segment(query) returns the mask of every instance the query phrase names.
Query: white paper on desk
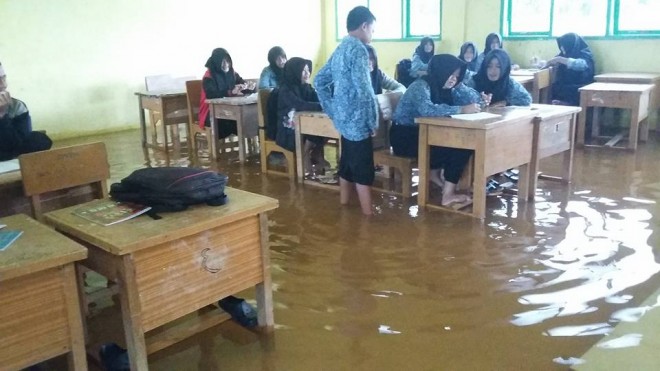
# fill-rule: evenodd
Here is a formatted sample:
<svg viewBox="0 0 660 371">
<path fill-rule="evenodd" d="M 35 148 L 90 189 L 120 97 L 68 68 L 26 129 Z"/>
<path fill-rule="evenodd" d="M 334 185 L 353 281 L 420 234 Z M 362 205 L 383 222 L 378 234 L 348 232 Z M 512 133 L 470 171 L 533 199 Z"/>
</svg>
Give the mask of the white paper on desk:
<svg viewBox="0 0 660 371">
<path fill-rule="evenodd" d="M 13 160 L 4 161 L 0 161 L 0 174 L 18 170 L 20 169 L 19 160 L 17 159 L 11 159 Z"/>
<path fill-rule="evenodd" d="M 497 118 L 501 117 L 501 115 L 487 112 L 478 112 L 480 113 L 464 114 L 455 114 L 450 116 L 450 117 L 461 120 L 471 121 L 475 121 L 488 119 Z"/>
</svg>

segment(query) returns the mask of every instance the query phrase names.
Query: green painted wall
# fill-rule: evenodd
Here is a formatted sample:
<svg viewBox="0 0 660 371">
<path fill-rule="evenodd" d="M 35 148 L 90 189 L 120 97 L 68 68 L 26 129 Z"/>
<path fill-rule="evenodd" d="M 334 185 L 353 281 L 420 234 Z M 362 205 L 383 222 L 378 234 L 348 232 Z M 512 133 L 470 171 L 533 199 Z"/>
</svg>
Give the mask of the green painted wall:
<svg viewBox="0 0 660 371">
<path fill-rule="evenodd" d="M 144 88 L 144 77 L 148 75 L 167 74 L 202 77 L 205 62 L 214 47 L 226 47 L 232 55 L 237 70 L 244 78 L 256 78 L 267 63 L 267 50 L 274 45 L 282 45 L 289 56 L 304 56 L 318 63 L 322 54 L 322 1 L 296 0 L 243 0 L 239 1 L 217 0 L 116 0 L 110 1 L 76 0 L 0 0 L 0 59 L 8 75 L 9 92 L 28 104 L 36 129 L 46 129 L 50 135 L 58 138 L 138 127 L 137 100 L 133 92 Z M 293 11 L 305 15 L 292 18 Z"/>
<path fill-rule="evenodd" d="M 443 0 L 442 38 L 440 42 L 436 41 L 436 52 L 457 54 L 462 43 L 468 40 L 475 42 L 481 50 L 487 33 L 500 30 L 500 0 Z M 635 40 L 627 39 L 625 40 L 587 40 L 595 54 L 597 73 L 626 71 L 647 72 L 660 72 L 660 69 L 650 56 L 660 55 L 660 39 L 641 39 Z M 557 54 L 556 40 L 505 41 L 505 48 L 512 56 L 513 61 L 524 67 L 529 66 L 529 61 L 534 55 L 546 60 Z M 376 42 L 373 43 L 379 54 L 379 65 L 388 75 L 393 76 L 395 65 L 400 59 L 411 57 L 417 42 Z M 334 0 L 326 0 L 324 4 L 324 43 L 325 57 L 329 56 L 337 45 L 335 38 L 335 11 Z M 379 26 L 376 22 L 376 34 Z"/>
</svg>

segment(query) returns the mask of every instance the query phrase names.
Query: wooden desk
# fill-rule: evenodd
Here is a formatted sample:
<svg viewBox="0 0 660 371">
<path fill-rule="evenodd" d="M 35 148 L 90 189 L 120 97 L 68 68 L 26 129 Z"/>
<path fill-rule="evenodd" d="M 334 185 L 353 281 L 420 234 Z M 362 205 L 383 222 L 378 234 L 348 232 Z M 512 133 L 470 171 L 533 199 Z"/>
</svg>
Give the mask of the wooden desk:
<svg viewBox="0 0 660 371">
<path fill-rule="evenodd" d="M 167 91 L 141 91 L 134 93 L 138 97 L 140 125 L 142 137 L 142 147 L 161 150 L 169 154 L 169 146 L 167 132 L 168 125 L 187 124 L 188 120 L 188 109 L 185 90 L 169 90 Z M 153 113 L 158 113 L 162 116 L 163 146 L 158 145 L 157 134 L 156 130 L 152 134 L 152 142 L 147 142 L 147 131 L 145 114 L 145 110 L 149 110 Z M 172 137 L 175 148 L 179 150 L 180 144 L 177 131 L 177 135 Z"/>
<path fill-rule="evenodd" d="M 239 151 L 239 159 L 240 163 L 244 163 L 246 155 L 245 139 L 252 138 L 258 136 L 257 95 L 253 94 L 249 96 L 211 99 L 206 100 L 210 107 L 210 114 L 212 118 L 232 120 L 236 121 L 237 125 L 237 132 Z M 217 120 L 211 120 L 211 133 L 213 140 L 211 140 L 211 156 L 214 161 L 217 160 L 218 154 L 217 142 L 218 132 Z"/>
<path fill-rule="evenodd" d="M 565 183 L 570 183 L 572 175 L 572 167 L 574 148 L 575 131 L 577 119 L 577 115 L 582 109 L 578 107 L 540 104 L 533 104 L 531 108 L 537 112 L 533 122 L 534 126 L 532 152 L 532 159 L 530 163 L 530 183 L 528 197 L 529 200 L 534 200 L 537 186 L 539 165 L 541 159 L 557 154 L 563 153 L 563 164 L 562 175 L 559 177 L 543 175 L 543 178 L 551 180 L 559 180 Z"/>
<path fill-rule="evenodd" d="M 335 128 L 333 123 L 326 113 L 320 112 L 297 112 L 296 115 L 297 124 L 295 130 L 297 177 L 298 183 L 305 184 L 310 184 L 326 188 L 334 189 L 338 189 L 338 185 L 333 185 L 312 181 L 306 182 L 305 178 L 304 161 L 302 147 L 303 149 L 302 141 L 303 135 L 314 135 L 329 138 L 336 139 L 338 143 L 338 151 L 340 151 L 341 137 L 339 133 Z"/>
<path fill-rule="evenodd" d="M 660 108 L 660 73 L 645 73 L 623 72 L 617 73 L 607 73 L 594 76 L 595 82 L 614 83 L 641 84 L 651 84 L 655 86 L 650 95 L 649 112 L 657 112 Z M 660 119 L 660 112 L 658 112 L 652 125 L 656 130 L 660 129 L 658 126 L 658 122 Z"/>
<path fill-rule="evenodd" d="M 68 352 L 69 368 L 77 370 L 87 370 L 83 330 L 76 281 L 74 262 L 87 258 L 87 250 L 78 244 L 25 215 L 16 215 L 0 219 L 0 224 L 6 224 L 8 229 L 23 230 L 23 235 L 4 251 L 0 251 L 0 344 L 0 369 L 21 369 Z"/>
<path fill-rule="evenodd" d="M 511 72 L 511 76 L 525 86 L 532 96 L 533 103 L 549 103 L 551 80 L 551 68 L 546 69 L 519 69 Z M 531 77 L 532 79 L 531 83 L 524 79 Z"/>
<path fill-rule="evenodd" d="M 447 211 L 451 209 L 428 204 L 429 190 L 429 146 L 437 146 L 470 149 L 474 152 L 473 203 L 471 212 L 466 214 L 481 219 L 485 218 L 486 194 L 487 177 L 514 167 L 519 167 L 518 195 L 521 202 L 528 198 L 529 165 L 532 159 L 533 127 L 532 123 L 536 112 L 528 108 L 517 107 L 491 108 L 490 113 L 500 113 L 503 117 L 477 121 L 470 121 L 455 119 L 448 117 L 425 117 L 414 119 L 419 125 L 419 155 L 418 160 L 419 170 L 418 203 L 420 207 L 436 207 Z"/>
<path fill-rule="evenodd" d="M 595 82 L 579 89 L 580 93 L 580 101 L 583 114 L 579 115 L 577 142 L 578 146 L 584 146 L 585 142 L 585 132 L 587 109 L 593 106 L 593 133 L 598 135 L 598 109 L 602 107 L 627 109 L 631 109 L 631 119 L 629 131 L 627 148 L 631 150 L 637 150 L 638 134 L 640 140 L 645 141 L 648 139 L 648 121 L 647 119 L 649 111 L 650 93 L 654 86 L 649 84 L 630 84 L 608 83 Z"/>
<path fill-rule="evenodd" d="M 227 187 L 228 204 L 216 207 L 200 205 L 179 213 L 163 213 L 160 221 L 143 216 L 108 227 L 89 222 L 73 214 L 71 207 L 45 214 L 46 220 L 58 230 L 90 245 L 88 258 L 85 265 L 118 283 L 123 322 L 132 370 L 148 370 L 147 355 L 179 341 L 192 334 L 209 328 L 227 319 L 219 310 L 208 313 L 202 324 L 184 327 L 187 333 L 175 335 L 168 331 L 159 331 L 146 342 L 144 333 L 216 302 L 222 298 L 254 286 L 256 290 L 259 325 L 272 330 L 273 321 L 267 217 L 266 212 L 278 208 L 278 201 L 271 198 Z"/>
</svg>

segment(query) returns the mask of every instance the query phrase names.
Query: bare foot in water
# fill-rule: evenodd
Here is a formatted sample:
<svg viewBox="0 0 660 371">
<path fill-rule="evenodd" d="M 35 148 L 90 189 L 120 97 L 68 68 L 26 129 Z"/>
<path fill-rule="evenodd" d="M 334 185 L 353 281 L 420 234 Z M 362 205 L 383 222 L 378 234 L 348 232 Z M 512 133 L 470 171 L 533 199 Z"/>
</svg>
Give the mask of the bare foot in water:
<svg viewBox="0 0 660 371">
<path fill-rule="evenodd" d="M 442 169 L 432 169 L 429 174 L 429 179 L 431 183 L 436 185 L 437 186 L 442 189 L 445 185 L 445 181 L 442 175 L 443 172 Z"/>
<path fill-rule="evenodd" d="M 463 203 L 470 202 L 473 200 L 468 196 L 469 195 L 452 193 L 453 194 L 443 194 L 441 202 L 442 206 L 448 206 L 454 203 Z"/>
</svg>

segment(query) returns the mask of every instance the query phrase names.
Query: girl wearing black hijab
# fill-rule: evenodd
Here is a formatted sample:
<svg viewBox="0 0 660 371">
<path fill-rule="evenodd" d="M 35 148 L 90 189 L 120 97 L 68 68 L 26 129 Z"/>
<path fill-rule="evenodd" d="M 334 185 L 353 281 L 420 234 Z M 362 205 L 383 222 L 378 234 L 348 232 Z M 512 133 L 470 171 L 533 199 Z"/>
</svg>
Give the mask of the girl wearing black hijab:
<svg viewBox="0 0 660 371">
<path fill-rule="evenodd" d="M 378 66 L 378 61 L 375 49 L 370 45 L 365 45 L 369 55 L 369 64 L 372 86 L 376 95 L 382 94 L 384 91 L 390 91 L 405 92 L 406 89 L 404 85 L 393 79 L 383 72 Z"/>
<path fill-rule="evenodd" d="M 492 50 L 497 49 L 502 49 L 503 47 L 502 37 L 497 33 L 491 33 L 487 35 L 485 42 L 484 51 L 477 57 L 476 66 L 476 71 L 478 71 L 481 66 L 486 55 L 488 53 Z"/>
<path fill-rule="evenodd" d="M 429 37 L 424 37 L 416 48 L 411 60 L 411 64 L 410 73 L 411 77 L 416 78 L 426 75 L 427 71 L 427 67 L 429 62 L 431 58 L 434 54 L 434 44 L 433 40 Z"/>
<path fill-rule="evenodd" d="M 467 67 L 465 63 L 455 56 L 446 54 L 432 56 L 428 66 L 428 74 L 412 83 L 401 98 L 393 115 L 393 124 L 390 130 L 390 141 L 394 153 L 399 156 L 410 157 L 418 157 L 418 147 L 419 129 L 414 120 L 418 117 L 435 117 L 463 113 L 476 113 L 480 111 L 481 98 L 477 92 L 461 83 Z M 442 187 L 442 205 L 446 206 L 452 203 L 469 201 L 469 196 L 455 193 L 456 186 L 472 152 L 469 150 L 443 147 L 432 147 L 430 155 L 430 166 L 431 170 L 429 179 L 433 184 Z M 444 169 L 444 181 L 442 173 Z"/>
<path fill-rule="evenodd" d="M 548 61 L 548 65 L 557 67 L 556 77 L 552 87 L 553 104 L 566 104 L 574 106 L 579 106 L 579 94 L 578 89 L 593 82 L 594 80 L 595 64 L 592 52 L 586 42 L 578 35 L 574 33 L 567 33 L 557 39 L 557 43 L 560 50 L 560 54 Z"/>
<path fill-rule="evenodd" d="M 510 77 L 511 67 L 511 62 L 507 52 L 502 49 L 493 49 L 485 56 L 484 61 L 479 70 L 472 78 L 466 81 L 466 85 L 490 97 L 491 106 L 529 106 L 532 102 L 532 97 L 522 85 Z"/>
<path fill-rule="evenodd" d="M 479 56 L 476 46 L 473 42 L 466 42 L 460 47 L 460 52 L 458 58 L 467 63 L 467 71 L 476 73 L 478 70 L 477 60 Z"/>
<path fill-rule="evenodd" d="M 296 111 L 323 111 L 316 92 L 308 82 L 312 71 L 312 61 L 301 58 L 295 57 L 287 61 L 284 66 L 282 83 L 277 93 L 277 114 L 278 120 L 277 124 L 276 143 L 287 150 L 295 151 L 295 131 L 294 116 Z M 324 168 L 329 168 L 330 164 L 323 158 L 323 145 L 326 138 L 306 135 L 304 139 L 304 150 L 307 170 L 311 171 L 312 164 L 316 164 Z"/>
<path fill-rule="evenodd" d="M 262 71 L 259 80 L 259 84 L 258 88 L 261 89 L 274 88 L 279 86 L 283 79 L 283 68 L 287 60 L 286 54 L 282 48 L 277 45 L 269 50 L 267 58 L 269 63 Z"/>
<path fill-rule="evenodd" d="M 239 74 L 234 71 L 231 57 L 227 51 L 223 48 L 215 48 L 206 63 L 207 70 L 204 75 L 200 102 L 199 121 L 200 127 L 210 126 L 209 106 L 205 101 L 208 99 L 221 98 L 233 96 L 241 96 L 245 94 L 250 94 L 255 92 L 255 84 L 246 82 Z M 237 133 L 236 122 L 232 120 L 218 119 L 218 132 L 219 138 L 224 138 Z"/>
</svg>

